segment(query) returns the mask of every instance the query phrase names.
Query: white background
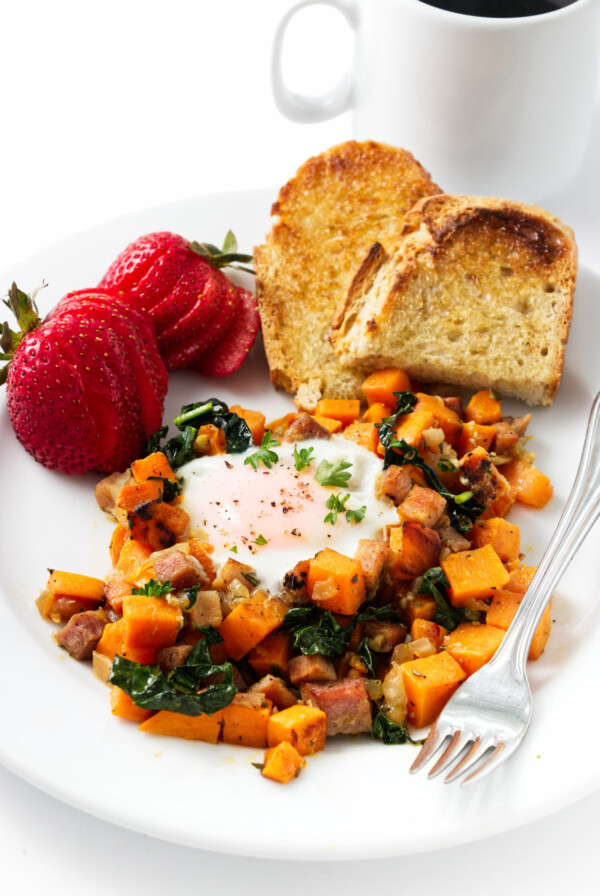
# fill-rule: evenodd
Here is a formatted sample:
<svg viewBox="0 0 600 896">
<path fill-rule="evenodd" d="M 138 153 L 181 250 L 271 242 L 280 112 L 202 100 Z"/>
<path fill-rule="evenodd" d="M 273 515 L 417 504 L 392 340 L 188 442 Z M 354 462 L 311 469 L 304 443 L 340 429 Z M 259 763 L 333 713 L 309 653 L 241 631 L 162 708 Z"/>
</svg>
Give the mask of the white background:
<svg viewBox="0 0 600 896">
<path fill-rule="evenodd" d="M 277 21 L 292 4 L 289 0 L 172 0 L 168 3 L 151 0 L 105 0 L 101 3 L 28 0 L 9 4 L 0 0 L 0 270 L 6 271 L 37 250 L 78 231 L 134 210 L 206 193 L 283 184 L 305 158 L 351 136 L 348 115 L 320 125 L 300 126 L 284 120 L 273 106 L 269 82 L 270 48 Z M 112 826 L 63 805 L 0 768 L 0 861 L 4 893 L 114 894 L 179 892 L 289 894 L 327 891 L 331 896 L 372 891 L 441 892 L 448 894 L 562 893 L 585 894 L 599 892 L 594 870 L 600 817 L 600 794 L 594 794 L 544 820 L 475 844 L 406 858 L 348 864 L 279 862 L 221 856 L 171 845 Z M 291 85 L 313 92 L 332 85 L 350 52 L 350 39 L 332 11 L 307 12 L 289 48 Z M 600 121 L 598 114 L 582 168 L 568 190 L 547 198 L 544 204 L 576 229 L 583 264 L 600 271 Z M 224 235 L 208 233 L 199 220 L 197 232 L 185 236 L 218 242 Z M 556 737 L 565 737 L 565 707 L 556 706 Z M 398 805 L 398 829 L 410 824 L 410 806 Z M 371 819 L 355 819 L 358 825 L 376 821 L 376 804 Z"/>
</svg>

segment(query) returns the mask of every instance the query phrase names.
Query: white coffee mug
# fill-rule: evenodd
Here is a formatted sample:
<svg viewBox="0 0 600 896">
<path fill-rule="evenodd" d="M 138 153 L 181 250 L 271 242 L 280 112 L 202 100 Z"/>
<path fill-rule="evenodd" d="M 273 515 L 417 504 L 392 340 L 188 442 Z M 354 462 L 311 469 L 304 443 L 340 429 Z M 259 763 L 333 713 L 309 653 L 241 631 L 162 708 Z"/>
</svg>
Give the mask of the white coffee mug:
<svg viewBox="0 0 600 896">
<path fill-rule="evenodd" d="M 575 174 L 583 156 L 594 113 L 600 69 L 600 0 L 576 0 L 555 11 L 515 18 L 494 18 L 450 12 L 419 0 L 303 0 L 290 9 L 276 32 L 273 51 L 272 79 L 275 102 L 282 113 L 298 122 L 318 122 L 352 109 L 354 138 L 379 140 L 410 150 L 444 191 L 498 196 L 536 202 L 563 186 Z M 282 73 L 283 38 L 291 19 L 303 8 L 315 5 L 335 7 L 355 32 L 354 65 L 333 90 L 315 98 L 294 93 L 286 86 Z"/>
</svg>

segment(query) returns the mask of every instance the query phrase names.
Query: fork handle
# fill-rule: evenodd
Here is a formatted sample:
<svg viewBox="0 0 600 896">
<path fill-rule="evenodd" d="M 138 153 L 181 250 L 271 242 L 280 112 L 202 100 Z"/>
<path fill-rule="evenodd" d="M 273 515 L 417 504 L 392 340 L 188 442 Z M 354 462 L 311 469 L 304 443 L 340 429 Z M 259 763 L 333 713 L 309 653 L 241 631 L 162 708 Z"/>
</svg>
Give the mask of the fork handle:
<svg viewBox="0 0 600 896">
<path fill-rule="evenodd" d="M 487 666 L 491 667 L 506 662 L 510 665 L 514 663 L 513 674 L 524 677 L 527 657 L 533 636 L 546 606 L 557 584 L 600 514 L 600 393 L 598 393 L 592 406 L 578 469 L 572 489 L 553 535 L 514 618 L 498 650 Z"/>
</svg>

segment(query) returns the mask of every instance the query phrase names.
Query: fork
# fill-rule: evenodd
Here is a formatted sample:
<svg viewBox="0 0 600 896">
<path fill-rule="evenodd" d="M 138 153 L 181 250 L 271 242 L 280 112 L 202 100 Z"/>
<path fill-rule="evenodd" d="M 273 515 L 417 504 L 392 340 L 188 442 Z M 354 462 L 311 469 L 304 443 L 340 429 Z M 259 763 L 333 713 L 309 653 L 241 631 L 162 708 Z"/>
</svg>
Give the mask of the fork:
<svg viewBox="0 0 600 896">
<path fill-rule="evenodd" d="M 446 773 L 445 783 L 462 778 L 462 785 L 483 778 L 514 753 L 522 741 L 530 724 L 532 712 L 532 696 L 526 672 L 527 654 L 538 623 L 555 587 L 600 514 L 600 392 L 592 406 L 578 469 L 572 489 L 557 526 L 530 585 L 500 646 L 491 660 L 459 687 L 433 725 L 409 772 L 414 773 L 443 751 L 427 775 L 431 778 Z"/>
</svg>

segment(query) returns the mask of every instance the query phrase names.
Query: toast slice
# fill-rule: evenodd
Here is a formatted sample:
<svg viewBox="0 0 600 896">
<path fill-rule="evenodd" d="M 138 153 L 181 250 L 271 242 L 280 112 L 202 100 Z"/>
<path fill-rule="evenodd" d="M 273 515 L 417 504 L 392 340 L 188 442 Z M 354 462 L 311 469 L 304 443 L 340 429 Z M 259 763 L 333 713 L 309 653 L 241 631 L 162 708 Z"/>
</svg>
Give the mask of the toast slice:
<svg viewBox="0 0 600 896">
<path fill-rule="evenodd" d="M 572 230 L 548 212 L 536 207 L 494 198 L 439 194 L 419 201 L 406 216 L 403 233 L 392 248 L 375 243 L 367 253 L 332 323 L 331 342 L 341 363 L 368 371 L 398 365 L 412 378 L 426 382 L 443 382 L 480 389 L 490 387 L 533 405 L 551 405 L 561 378 L 565 346 L 568 337 L 577 270 L 577 250 Z"/>
<path fill-rule="evenodd" d="M 319 398 L 360 398 L 361 373 L 352 367 L 343 369 L 333 351 L 329 338 L 330 322 L 368 248 L 378 239 L 384 246 L 401 228 L 405 213 L 421 197 L 440 191 L 420 164 L 407 151 L 376 143 L 349 141 L 307 161 L 281 190 L 271 213 L 279 216 L 264 244 L 256 248 L 254 254 L 258 300 L 266 353 L 273 385 L 296 394 L 297 404 L 311 411 Z"/>
</svg>

